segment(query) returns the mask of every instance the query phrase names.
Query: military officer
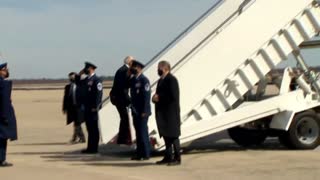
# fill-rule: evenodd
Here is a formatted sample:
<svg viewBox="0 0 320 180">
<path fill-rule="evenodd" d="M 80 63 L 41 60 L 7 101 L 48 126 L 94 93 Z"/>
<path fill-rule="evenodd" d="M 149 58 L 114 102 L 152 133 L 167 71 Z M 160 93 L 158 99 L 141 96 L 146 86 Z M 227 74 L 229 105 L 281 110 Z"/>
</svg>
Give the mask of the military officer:
<svg viewBox="0 0 320 180">
<path fill-rule="evenodd" d="M 150 101 L 151 97 L 150 84 L 148 78 L 141 73 L 145 65 L 135 60 L 131 62 L 130 73 L 135 76 L 131 80 L 130 84 L 130 88 L 132 103 L 132 111 L 133 121 L 136 133 L 136 140 L 137 146 L 136 155 L 131 159 L 140 161 L 143 160 L 148 160 L 150 157 L 150 143 L 148 131 L 148 119 L 151 114 L 151 108 Z"/>
<path fill-rule="evenodd" d="M 87 75 L 87 78 L 84 79 L 83 94 L 84 92 L 83 98 L 84 98 L 83 102 L 85 111 L 85 120 L 88 133 L 88 144 L 87 149 L 83 150 L 82 153 L 87 154 L 94 154 L 98 153 L 98 148 L 100 137 L 98 125 L 98 113 L 101 108 L 101 105 L 103 93 L 103 87 L 101 79 L 95 74 L 95 70 L 98 68 L 94 64 L 87 62 L 85 64 L 85 69 L 84 67 L 83 73 Z"/>
<path fill-rule="evenodd" d="M 7 67 L 7 63 L 3 63 L 5 64 L 0 64 L 0 168 L 3 167 L 7 167 L 12 166 L 12 164 L 7 162 L 6 163 L 6 159 L 7 143 L 8 139 L 12 141 L 17 140 L 17 130 L 16 119 L 14 109 L 12 105 L 11 99 L 12 83 L 11 81 L 6 80 L 9 76 L 9 71 Z"/>
</svg>

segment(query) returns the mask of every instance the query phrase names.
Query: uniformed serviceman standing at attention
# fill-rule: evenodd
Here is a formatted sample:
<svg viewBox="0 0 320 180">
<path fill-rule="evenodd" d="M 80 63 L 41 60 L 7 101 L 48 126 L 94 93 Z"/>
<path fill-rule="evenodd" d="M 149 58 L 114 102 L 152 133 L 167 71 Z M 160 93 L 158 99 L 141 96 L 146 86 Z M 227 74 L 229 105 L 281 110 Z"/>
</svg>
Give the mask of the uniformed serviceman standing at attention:
<svg viewBox="0 0 320 180">
<path fill-rule="evenodd" d="M 151 95 L 150 84 L 148 79 L 142 73 L 144 66 L 143 64 L 137 61 L 133 60 L 131 64 L 130 71 L 134 76 L 131 80 L 130 84 L 130 88 L 132 103 L 132 111 L 133 121 L 136 133 L 136 140 L 137 146 L 136 155 L 131 159 L 141 161 L 150 159 L 150 143 L 148 129 L 148 119 L 151 114 L 151 104 L 150 106 Z"/>
<path fill-rule="evenodd" d="M 101 108 L 101 105 L 103 93 L 103 87 L 101 79 L 95 74 L 95 71 L 97 67 L 93 64 L 88 62 L 85 63 L 85 69 L 84 67 L 83 73 L 87 75 L 87 77 L 84 81 L 84 102 L 83 100 L 85 111 L 85 120 L 88 133 L 88 144 L 87 149 L 83 150 L 82 153 L 87 154 L 94 154 L 98 153 L 98 148 L 99 144 L 100 136 L 98 125 L 98 113 Z"/>
<path fill-rule="evenodd" d="M 7 63 L 5 63 L 0 65 L 0 167 L 6 167 L 11 166 L 13 165 L 7 162 L 6 163 L 6 159 L 7 143 L 8 139 L 12 141 L 17 140 L 17 130 L 16 119 L 14 109 L 11 100 L 12 82 L 7 80 L 6 80 L 9 76 L 9 71 L 7 67 Z"/>
</svg>

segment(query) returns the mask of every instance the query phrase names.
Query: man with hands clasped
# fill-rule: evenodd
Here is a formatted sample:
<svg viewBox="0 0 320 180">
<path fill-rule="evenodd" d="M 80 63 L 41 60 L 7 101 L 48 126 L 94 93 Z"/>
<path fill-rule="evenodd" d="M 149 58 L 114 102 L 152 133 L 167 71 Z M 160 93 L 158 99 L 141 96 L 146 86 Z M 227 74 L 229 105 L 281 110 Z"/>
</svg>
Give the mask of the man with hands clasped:
<svg viewBox="0 0 320 180">
<path fill-rule="evenodd" d="M 180 96 L 178 80 L 170 73 L 171 69 L 170 64 L 166 61 L 161 61 L 158 66 L 158 74 L 160 78 L 157 85 L 156 93 L 151 100 L 155 103 L 156 114 L 156 118 L 158 129 L 160 136 L 164 138 L 165 143 L 166 147 L 164 159 L 156 163 L 159 165 L 166 165 L 173 166 L 181 164 L 180 143 L 179 139 L 181 132 L 180 127 L 181 123 L 180 114 Z"/>
</svg>

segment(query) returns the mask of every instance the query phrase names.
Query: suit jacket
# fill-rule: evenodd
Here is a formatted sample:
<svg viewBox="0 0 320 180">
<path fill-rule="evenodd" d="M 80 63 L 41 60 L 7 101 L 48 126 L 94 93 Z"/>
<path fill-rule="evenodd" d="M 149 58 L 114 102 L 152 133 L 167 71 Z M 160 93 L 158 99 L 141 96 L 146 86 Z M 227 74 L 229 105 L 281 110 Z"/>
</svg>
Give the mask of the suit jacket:
<svg viewBox="0 0 320 180">
<path fill-rule="evenodd" d="M 160 136 L 171 137 L 179 137 L 181 133 L 180 127 L 181 123 L 180 112 L 180 94 L 178 81 L 172 74 L 168 74 L 164 79 L 160 79 L 157 86 L 156 93 L 159 97 L 159 102 L 155 103 L 156 113 L 156 119 Z"/>
<path fill-rule="evenodd" d="M 5 139 L 16 140 L 17 138 L 17 126 L 15 113 L 11 100 L 12 82 L 10 81 L 5 80 L 2 78 L 0 78 L 0 137 L 1 139 Z"/>
<path fill-rule="evenodd" d="M 76 102 L 74 102 L 73 95 L 71 91 L 72 84 L 71 83 L 65 86 L 65 88 L 63 102 L 63 112 L 64 110 L 67 114 L 67 124 L 69 124 L 75 121 L 81 123 L 83 122 L 83 118 L 81 116 L 81 100 L 79 88 L 81 88 L 77 85 L 76 89 L 74 93 L 75 93 Z"/>
<path fill-rule="evenodd" d="M 123 65 L 122 67 L 118 69 L 115 75 L 115 76 L 112 89 L 110 93 L 110 96 L 111 100 L 114 105 L 127 106 L 130 104 L 129 89 L 129 83 L 130 77 L 128 73 L 129 69 L 126 65 Z"/>
</svg>

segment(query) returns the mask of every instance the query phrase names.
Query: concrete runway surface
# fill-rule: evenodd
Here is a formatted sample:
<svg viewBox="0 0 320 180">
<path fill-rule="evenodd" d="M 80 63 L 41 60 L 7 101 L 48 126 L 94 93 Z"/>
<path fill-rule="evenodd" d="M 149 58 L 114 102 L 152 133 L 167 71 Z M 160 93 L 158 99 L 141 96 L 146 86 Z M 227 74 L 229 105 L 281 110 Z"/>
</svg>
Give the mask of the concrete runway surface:
<svg viewBox="0 0 320 180">
<path fill-rule="evenodd" d="M 275 179 L 288 180 L 318 180 L 320 176 L 320 154 L 319 150 L 309 151 L 297 151 L 285 150 L 276 140 L 270 139 L 264 146 L 257 149 L 249 150 L 241 148 L 225 137 L 225 132 L 196 141 L 186 150 L 183 156 L 183 165 L 178 167 L 157 166 L 153 163 L 162 158 L 158 155 L 147 162 L 134 162 L 129 160 L 133 149 L 126 147 L 120 147 L 113 145 L 101 145 L 101 155 L 82 155 L 78 152 L 86 145 L 71 145 L 67 143 L 71 137 L 72 127 L 65 126 L 65 118 L 61 113 L 62 96 L 63 92 L 59 90 L 53 91 L 15 91 L 12 98 L 15 105 L 19 128 L 19 141 L 9 144 L 8 161 L 14 163 L 14 167 L 0 169 L 0 180 L 7 180 L 47 180 L 66 179 L 87 180 L 91 179 L 98 180 L 114 179 L 119 180 L 180 180 L 212 180 L 216 179 L 231 180 L 261 180 L 271 180 Z"/>
</svg>

